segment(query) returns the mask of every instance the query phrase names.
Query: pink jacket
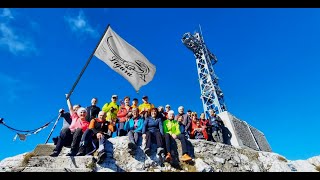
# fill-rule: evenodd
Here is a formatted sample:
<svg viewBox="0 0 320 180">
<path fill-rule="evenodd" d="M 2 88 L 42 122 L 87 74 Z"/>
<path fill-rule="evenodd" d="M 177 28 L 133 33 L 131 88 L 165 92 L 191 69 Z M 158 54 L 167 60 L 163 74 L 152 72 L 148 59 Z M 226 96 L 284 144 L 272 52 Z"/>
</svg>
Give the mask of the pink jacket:
<svg viewBox="0 0 320 180">
<path fill-rule="evenodd" d="M 76 112 L 74 112 L 71 117 L 72 121 L 70 126 L 69 127 L 70 131 L 73 132 L 78 128 L 81 128 L 83 133 L 89 126 L 89 121 L 88 123 L 85 119 L 83 120 L 80 119 Z"/>
</svg>

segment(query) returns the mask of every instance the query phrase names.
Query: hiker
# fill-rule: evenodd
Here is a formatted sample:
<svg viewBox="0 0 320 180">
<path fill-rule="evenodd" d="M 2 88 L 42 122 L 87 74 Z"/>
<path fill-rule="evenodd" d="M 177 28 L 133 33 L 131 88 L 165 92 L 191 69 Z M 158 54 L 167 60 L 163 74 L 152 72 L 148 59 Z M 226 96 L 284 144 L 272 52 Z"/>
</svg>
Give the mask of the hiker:
<svg viewBox="0 0 320 180">
<path fill-rule="evenodd" d="M 205 129 L 206 132 L 204 132 L 208 135 L 205 136 L 207 136 L 206 140 L 209 140 L 209 138 L 208 134 L 210 133 L 211 133 L 211 125 L 209 120 L 205 118 L 205 113 L 201 113 L 200 116 L 199 120 L 201 127 Z"/>
<path fill-rule="evenodd" d="M 154 108 L 154 105 L 148 102 L 148 96 L 143 96 L 142 99 L 143 103 L 139 105 L 139 113 L 142 118 L 145 119 L 149 116 L 150 116 L 151 109 Z"/>
<path fill-rule="evenodd" d="M 87 112 L 85 108 L 81 107 L 76 111 L 73 110 L 73 106 L 72 106 L 70 98 L 68 98 L 67 101 L 68 106 L 72 121 L 70 126 L 67 128 L 63 129 L 63 131 L 61 131 L 55 148 L 50 156 L 54 157 L 58 156 L 61 151 L 63 146 L 67 146 L 71 143 L 71 151 L 66 155 L 69 156 L 75 156 L 77 153 L 82 134 L 88 128 L 89 124 L 89 122 L 87 122 L 85 118 L 87 114 Z"/>
<path fill-rule="evenodd" d="M 179 116 L 177 120 L 179 124 L 179 129 L 181 134 L 184 134 L 185 138 L 188 139 L 189 139 L 189 135 L 185 130 L 185 125 L 183 123 L 183 116 Z"/>
<path fill-rule="evenodd" d="M 211 124 L 212 139 L 214 142 L 218 142 L 223 143 L 223 135 L 222 128 L 220 127 L 224 126 L 224 124 L 221 118 L 217 115 L 213 109 L 210 109 L 209 112 Z"/>
<path fill-rule="evenodd" d="M 197 114 L 196 112 L 192 112 L 191 114 L 191 118 L 190 133 L 190 139 L 195 139 L 195 133 L 194 135 L 195 130 L 197 127 L 196 122 L 197 124 L 198 119 Z"/>
<path fill-rule="evenodd" d="M 131 107 L 134 108 L 138 108 L 139 107 L 138 103 L 138 99 L 136 98 L 134 98 L 132 102 L 132 103 Z"/>
<path fill-rule="evenodd" d="M 105 118 L 106 117 L 106 113 L 104 111 L 100 111 L 98 115 L 98 118 L 95 118 L 90 121 L 89 127 L 84 133 L 82 136 L 80 143 L 79 152 L 78 150 L 77 156 L 91 155 L 96 149 L 98 153 L 98 158 L 97 163 L 99 164 L 104 161 L 104 160 L 106 156 L 105 147 L 105 143 L 106 139 L 110 137 L 110 134 L 108 137 L 108 125 Z M 90 149 L 89 147 L 94 147 Z"/>
<path fill-rule="evenodd" d="M 168 103 L 165 107 L 165 112 L 164 113 L 166 116 L 165 120 L 168 119 L 168 113 L 171 109 L 171 107 Z"/>
<path fill-rule="evenodd" d="M 149 156 L 150 156 L 151 152 L 151 144 L 153 139 L 155 139 L 157 146 L 157 155 L 161 156 L 162 153 L 164 153 L 162 138 L 163 134 L 163 130 L 162 121 L 161 117 L 158 116 L 158 110 L 157 108 L 153 108 L 152 110 L 151 108 L 151 116 L 146 118 L 144 122 L 144 125 L 142 131 L 143 136 L 145 136 L 146 140 L 146 147 L 144 150 L 145 154 Z"/>
<path fill-rule="evenodd" d="M 117 114 L 118 119 L 119 119 L 118 136 L 124 136 L 128 133 L 123 129 L 125 123 L 129 118 L 130 120 L 131 114 L 132 116 L 131 110 L 132 108 L 130 106 L 130 97 L 126 96 L 125 98 L 124 96 L 124 103 L 121 103 L 121 105 L 120 109 Z"/>
<path fill-rule="evenodd" d="M 128 133 L 129 141 L 128 145 L 129 151 L 130 154 L 134 154 L 137 147 L 137 143 L 139 138 L 141 135 L 144 123 L 144 122 L 143 118 L 139 116 L 139 112 L 138 108 L 132 108 L 132 118 L 131 118 L 128 120 L 126 122 L 124 126 L 124 130 L 129 132 Z"/>
<path fill-rule="evenodd" d="M 178 113 L 175 117 L 175 121 L 176 120 L 180 117 L 178 116 L 183 116 L 183 122 L 182 122 L 185 126 L 185 132 L 189 135 L 190 135 L 191 129 L 191 120 L 187 114 L 185 113 L 184 112 L 184 108 L 183 106 L 179 106 L 178 109 Z"/>
<path fill-rule="evenodd" d="M 89 122 L 93 119 L 97 117 L 98 117 L 98 113 L 101 111 L 100 107 L 99 107 L 96 105 L 98 101 L 98 99 L 96 98 L 92 98 L 91 103 L 91 105 L 87 107 L 86 106 L 87 113 L 88 111 L 86 118 L 87 121 Z"/>
<path fill-rule="evenodd" d="M 62 107 L 59 111 L 59 112 L 61 115 L 59 116 L 63 118 L 63 124 L 61 129 L 60 132 L 64 129 L 66 128 L 70 128 L 69 127 L 72 121 L 71 116 L 69 112 L 65 112 L 65 111 Z M 75 105 L 73 105 L 73 110 L 76 111 L 82 106 L 78 104 Z M 52 139 L 54 143 L 54 145 L 56 145 L 58 140 L 59 136 L 53 138 Z"/>
<path fill-rule="evenodd" d="M 188 155 L 187 148 L 186 139 L 184 135 L 180 133 L 179 125 L 178 121 L 174 120 L 174 111 L 172 110 L 171 109 L 168 113 L 168 119 L 163 122 L 163 126 L 165 141 L 167 153 L 165 160 L 165 161 L 170 162 L 172 161 L 171 150 L 171 142 L 174 141 L 175 143 L 175 139 L 179 139 L 181 143 L 182 149 L 182 154 L 181 160 L 185 162 L 192 160 L 192 158 Z"/>
<path fill-rule="evenodd" d="M 159 106 L 158 109 L 158 117 L 160 117 L 162 121 L 166 120 L 168 118 L 166 117 L 167 113 L 163 111 L 165 110 L 164 109 L 163 106 Z"/>
<path fill-rule="evenodd" d="M 103 108 L 102 109 L 103 111 L 107 113 L 106 119 L 107 121 L 111 119 L 111 115 L 113 117 L 117 117 L 117 112 L 118 114 L 119 108 L 120 107 L 117 103 L 118 97 L 117 95 L 112 95 L 111 100 L 111 102 L 109 103 L 104 104 Z M 109 113 L 110 112 L 112 113 Z"/>
<path fill-rule="evenodd" d="M 106 121 L 108 124 L 108 128 L 110 131 L 108 132 L 112 133 L 109 135 L 112 137 L 117 137 L 118 135 L 118 130 L 119 122 L 118 124 L 117 119 L 118 121 L 117 116 L 115 116 L 113 112 L 116 110 L 114 109 L 110 110 L 107 114 L 106 112 Z"/>
<path fill-rule="evenodd" d="M 201 125 L 199 120 L 197 120 L 195 125 L 192 129 L 191 134 L 194 138 L 195 139 L 199 139 L 206 140 L 208 139 L 208 135 L 206 129 Z"/>
<path fill-rule="evenodd" d="M 65 112 L 65 110 L 64 109 L 60 109 L 59 112 L 61 114 L 60 118 L 61 116 L 64 120 L 63 119 L 63 124 L 61 130 L 65 128 L 68 128 L 70 125 L 72 121 L 71 116 L 69 112 Z M 78 105 L 74 105 L 73 107 L 74 111 L 77 111 L 81 106 L 77 104 Z"/>
<path fill-rule="evenodd" d="M 187 114 L 191 120 L 191 115 L 192 111 L 189 109 L 188 111 L 187 109 Z"/>
</svg>

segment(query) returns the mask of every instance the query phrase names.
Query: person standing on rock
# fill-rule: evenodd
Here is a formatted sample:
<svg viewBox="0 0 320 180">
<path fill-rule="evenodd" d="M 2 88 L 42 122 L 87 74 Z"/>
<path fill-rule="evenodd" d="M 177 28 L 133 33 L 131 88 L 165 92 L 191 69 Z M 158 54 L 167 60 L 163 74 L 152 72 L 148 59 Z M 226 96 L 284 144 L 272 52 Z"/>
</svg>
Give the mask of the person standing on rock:
<svg viewBox="0 0 320 180">
<path fill-rule="evenodd" d="M 89 122 L 93 119 L 97 117 L 98 117 L 98 113 L 101 111 L 100 107 L 97 106 L 98 99 L 96 98 L 92 98 L 91 103 L 91 105 L 87 107 L 86 106 L 87 113 L 86 120 Z"/>
<path fill-rule="evenodd" d="M 222 128 L 220 127 L 224 126 L 224 123 L 221 118 L 217 115 L 213 109 L 210 109 L 209 112 L 210 117 L 209 118 L 211 122 L 210 122 L 212 126 L 211 127 L 212 138 L 211 140 L 215 141 L 213 142 L 218 142 L 223 143 L 223 135 Z"/>
</svg>

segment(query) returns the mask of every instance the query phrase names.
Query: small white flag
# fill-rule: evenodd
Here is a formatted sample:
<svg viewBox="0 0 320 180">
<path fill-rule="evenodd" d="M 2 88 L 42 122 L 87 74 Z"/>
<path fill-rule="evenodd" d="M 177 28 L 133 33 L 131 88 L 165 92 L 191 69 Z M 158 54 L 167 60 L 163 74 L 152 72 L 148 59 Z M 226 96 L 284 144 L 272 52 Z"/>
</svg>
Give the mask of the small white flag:
<svg viewBox="0 0 320 180">
<path fill-rule="evenodd" d="M 156 67 L 148 61 L 148 59 L 134 47 L 128 43 L 112 30 L 109 25 L 108 28 L 94 54 L 96 57 L 104 62 L 112 69 L 118 73 L 130 82 L 136 91 L 138 92 L 141 86 L 148 84 L 152 80 L 154 75 L 156 71 Z"/>
</svg>

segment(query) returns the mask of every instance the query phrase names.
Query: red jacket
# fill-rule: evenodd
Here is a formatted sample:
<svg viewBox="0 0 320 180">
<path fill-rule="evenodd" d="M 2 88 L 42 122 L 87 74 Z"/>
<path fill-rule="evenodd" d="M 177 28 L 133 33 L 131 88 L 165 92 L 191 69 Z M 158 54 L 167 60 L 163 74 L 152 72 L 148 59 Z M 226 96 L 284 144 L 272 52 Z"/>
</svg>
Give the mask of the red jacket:
<svg viewBox="0 0 320 180">
<path fill-rule="evenodd" d="M 208 140 L 208 135 L 206 130 L 205 127 L 202 127 L 201 123 L 198 127 L 196 123 L 197 122 L 192 121 L 191 124 L 191 131 L 190 136 L 191 138 L 195 138 L 195 132 L 197 128 L 201 128 L 202 129 L 201 131 L 205 139 Z"/>
<path fill-rule="evenodd" d="M 127 111 L 126 107 L 123 105 L 121 105 L 120 109 L 117 114 L 118 119 L 119 117 L 119 122 L 127 122 L 125 121 L 129 118 L 127 116 L 128 112 L 130 112 L 132 108 L 133 107 L 129 107 L 129 111 Z"/>
</svg>

